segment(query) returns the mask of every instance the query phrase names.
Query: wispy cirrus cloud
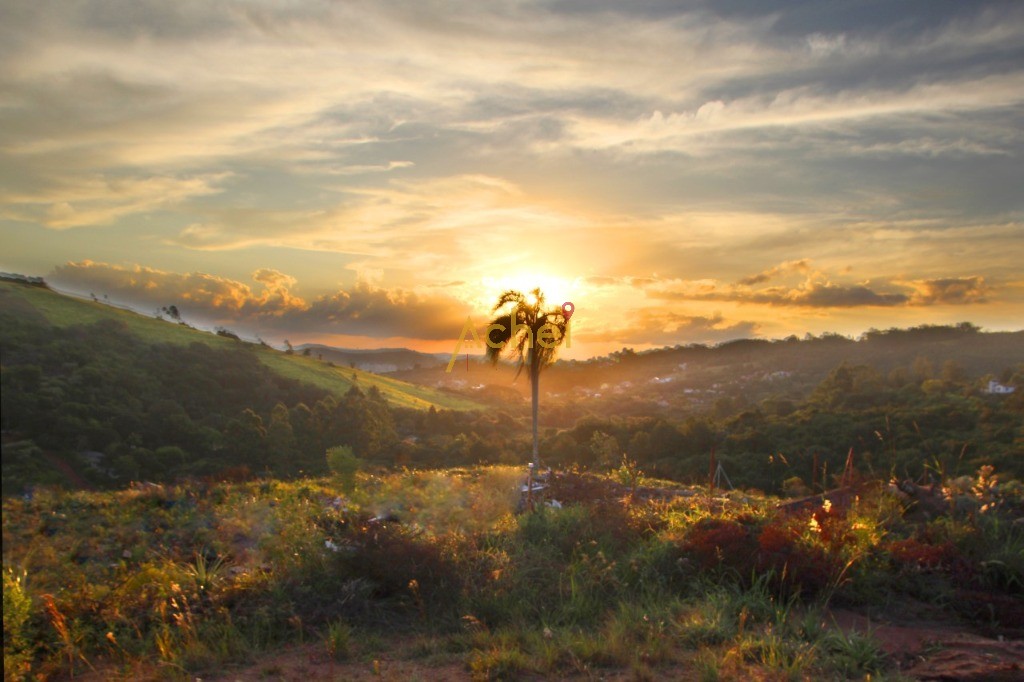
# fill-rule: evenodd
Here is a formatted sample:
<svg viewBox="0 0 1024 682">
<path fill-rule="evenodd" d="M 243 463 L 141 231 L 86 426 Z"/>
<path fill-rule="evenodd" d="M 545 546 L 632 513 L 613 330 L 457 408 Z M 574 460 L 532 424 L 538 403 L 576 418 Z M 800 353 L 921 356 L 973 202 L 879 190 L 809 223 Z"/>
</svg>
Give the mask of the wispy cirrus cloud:
<svg viewBox="0 0 1024 682">
<path fill-rule="evenodd" d="M 50 186 L 31 189 L 16 189 L 0 190 L 0 199 L 6 206 L 0 215 L 19 220 L 34 220 L 50 228 L 58 229 L 109 224 L 125 216 L 167 209 L 187 200 L 222 192 L 222 183 L 231 176 L 228 172 L 177 176 L 116 176 L 94 175 L 86 177 L 65 175 L 54 179 Z"/>
</svg>

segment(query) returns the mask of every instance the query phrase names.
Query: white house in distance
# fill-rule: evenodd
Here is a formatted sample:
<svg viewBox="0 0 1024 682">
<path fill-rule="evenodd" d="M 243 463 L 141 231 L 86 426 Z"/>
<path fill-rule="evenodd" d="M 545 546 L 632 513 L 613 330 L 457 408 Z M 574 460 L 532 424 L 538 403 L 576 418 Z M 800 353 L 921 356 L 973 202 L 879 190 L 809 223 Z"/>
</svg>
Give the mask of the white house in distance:
<svg viewBox="0 0 1024 682">
<path fill-rule="evenodd" d="M 990 380 L 986 389 L 985 392 L 989 394 L 1009 394 L 1015 392 L 1015 387 L 1003 385 L 995 380 Z"/>
</svg>

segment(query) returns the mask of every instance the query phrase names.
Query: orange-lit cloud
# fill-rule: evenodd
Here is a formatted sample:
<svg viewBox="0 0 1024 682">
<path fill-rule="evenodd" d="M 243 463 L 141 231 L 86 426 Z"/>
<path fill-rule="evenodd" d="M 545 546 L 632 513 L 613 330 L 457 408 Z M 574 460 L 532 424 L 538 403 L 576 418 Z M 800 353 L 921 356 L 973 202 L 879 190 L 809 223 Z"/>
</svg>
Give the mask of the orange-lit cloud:
<svg viewBox="0 0 1024 682">
<path fill-rule="evenodd" d="M 946 304 L 959 305 L 983 303 L 988 302 L 992 289 L 980 275 L 971 277 L 947 278 L 907 282 L 915 291 L 910 301 L 916 305 L 937 305 Z"/>
<path fill-rule="evenodd" d="M 740 279 L 739 284 L 750 286 L 766 282 L 774 278 L 783 273 L 794 272 L 807 273 L 810 269 L 810 263 L 808 259 L 800 259 L 802 260 L 786 262 L 768 269 L 756 275 Z"/>
<path fill-rule="evenodd" d="M 993 290 L 981 276 L 946 278 L 925 280 L 854 283 L 832 282 L 825 273 L 812 269 L 810 261 L 803 259 L 780 264 L 755 275 L 742 278 L 735 284 L 723 284 L 711 281 L 669 282 L 659 283 L 645 291 L 650 298 L 669 300 L 715 301 L 774 306 L 791 306 L 813 308 L 838 308 L 959 305 L 987 303 Z M 789 273 L 802 274 L 804 280 L 792 286 L 776 285 L 757 288 L 757 286 Z"/>
<path fill-rule="evenodd" d="M 682 343 L 717 343 L 756 335 L 760 325 L 750 321 L 728 321 L 720 313 L 711 316 L 687 315 L 650 307 L 643 307 L 633 311 L 621 319 L 612 320 L 604 319 L 609 326 L 579 334 L 580 338 L 590 343 L 613 342 L 619 344 L 650 346 L 676 345 Z"/>
<path fill-rule="evenodd" d="M 298 334 L 308 337 L 326 334 L 387 338 L 402 337 L 430 340 L 451 338 L 465 321 L 466 307 L 457 300 L 437 294 L 426 295 L 400 289 L 383 289 L 362 281 L 347 290 L 338 290 L 307 301 L 291 293 L 290 288 L 297 282 L 294 278 L 271 269 L 258 269 L 252 278 L 263 285 L 259 291 L 244 283 L 204 273 L 173 273 L 140 266 L 128 267 L 85 261 L 65 264 L 56 268 L 48 279 L 63 287 L 130 302 L 137 307 L 154 310 L 170 304 L 176 305 L 185 319 L 203 323 L 236 325 L 255 334 Z"/>
</svg>

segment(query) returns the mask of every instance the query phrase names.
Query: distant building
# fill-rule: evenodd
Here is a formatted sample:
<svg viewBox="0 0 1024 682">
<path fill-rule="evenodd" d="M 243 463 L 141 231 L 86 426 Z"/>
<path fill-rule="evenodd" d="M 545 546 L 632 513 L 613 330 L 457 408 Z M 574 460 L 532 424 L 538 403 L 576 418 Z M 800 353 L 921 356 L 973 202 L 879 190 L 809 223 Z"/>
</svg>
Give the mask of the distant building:
<svg viewBox="0 0 1024 682">
<path fill-rule="evenodd" d="M 991 394 L 1010 394 L 1015 392 L 1015 387 L 1007 386 L 1000 383 L 994 380 L 990 380 L 987 387 L 984 392 Z"/>
<path fill-rule="evenodd" d="M 357 363 L 354 364 L 358 369 L 369 372 L 379 374 L 390 373 L 398 371 L 398 365 L 393 363 Z"/>
</svg>

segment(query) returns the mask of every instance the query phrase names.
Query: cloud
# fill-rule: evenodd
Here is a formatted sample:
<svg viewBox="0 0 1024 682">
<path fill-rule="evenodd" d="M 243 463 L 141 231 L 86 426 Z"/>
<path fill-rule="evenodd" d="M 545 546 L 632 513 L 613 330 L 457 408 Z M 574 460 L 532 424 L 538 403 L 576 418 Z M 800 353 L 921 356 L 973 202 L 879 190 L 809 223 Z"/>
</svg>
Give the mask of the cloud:
<svg viewBox="0 0 1024 682">
<path fill-rule="evenodd" d="M 574 121 L 570 131 L 577 145 L 587 148 L 617 148 L 638 153 L 662 153 L 667 149 L 690 151 L 694 149 L 693 137 L 749 130 L 782 127 L 812 127 L 847 122 L 857 124 L 871 119 L 943 114 L 947 115 L 1012 107 L 1024 102 L 1024 73 L 1011 73 L 951 82 L 919 84 L 900 90 L 859 89 L 838 93 L 822 93 L 816 87 L 800 86 L 773 93 L 748 95 L 727 102 L 720 99 L 704 102 L 692 110 L 666 114 L 659 110 L 630 122 L 581 117 Z M 962 144 L 945 145 L 959 152 L 970 150 L 970 145 Z M 941 151 L 943 145 L 932 143 L 932 154 Z"/>
<path fill-rule="evenodd" d="M 624 315 L 623 324 L 613 325 L 597 331 L 579 332 L 579 339 L 588 343 L 605 343 L 612 342 L 622 344 L 663 346 L 691 343 L 716 343 L 735 339 L 755 337 L 760 325 L 750 321 L 728 321 L 719 312 L 711 316 L 688 315 L 658 308 L 644 307 L 629 311 Z"/>
<path fill-rule="evenodd" d="M 807 273 L 810 268 L 810 262 L 807 258 L 795 261 L 788 261 L 764 271 L 756 275 L 744 278 L 739 280 L 739 284 L 745 285 L 749 286 L 762 283 L 774 278 L 783 273 L 792 272 Z"/>
<path fill-rule="evenodd" d="M 393 179 L 382 186 L 346 189 L 343 200 L 325 210 L 293 210 L 221 209 L 209 211 L 207 219 L 187 226 L 165 241 L 170 245 L 205 251 L 232 250 L 256 246 L 283 247 L 350 254 L 357 258 L 346 266 L 351 270 L 386 270 L 390 275 L 406 273 L 417 285 L 426 279 L 463 280 L 534 271 L 566 271 L 586 265 L 605 268 L 606 261 L 645 249 L 664 256 L 672 250 L 653 241 L 641 243 L 607 217 L 595 216 L 586 208 L 529 196 L 519 185 L 497 177 L 473 174 L 421 179 Z"/>
<path fill-rule="evenodd" d="M 470 291 L 486 278 L 546 273 L 583 280 L 605 301 L 652 299 L 762 306 L 776 317 L 818 321 L 830 311 L 891 311 L 993 301 L 1008 308 L 1006 282 L 1019 267 L 1022 215 L 1017 177 L 1024 144 L 1023 5 L 1011 3 L 838 3 L 690 2 L 586 0 L 482 3 L 465 0 L 287 3 L 134 2 L 130 14 L 112 0 L 83 0 L 53 12 L 45 3 L 13 0 L 0 38 L 0 229 L 14 236 L 11 266 L 82 260 L 129 262 L 145 251 L 150 264 L 173 270 L 195 258 L 210 272 L 265 269 L 301 273 L 306 292 L 332 289 L 338 270 L 384 273 L 369 290 L 322 302 L 318 311 L 348 319 L 408 308 L 443 317 L 426 286 L 458 280 L 444 290 L 478 306 Z M 203 298 L 199 284 L 274 324 L 316 308 L 317 297 L 297 295 L 298 283 L 263 274 L 255 281 L 160 280 L 156 285 Z M 312 251 L 320 261 L 316 275 L 295 265 Z M 693 316 L 715 319 L 705 304 Z"/>
<path fill-rule="evenodd" d="M 647 277 L 619 276 L 592 276 L 584 279 L 584 281 L 587 285 L 599 287 L 616 286 L 621 286 L 641 289 L 647 286 L 655 284 L 659 281 L 655 278 Z"/>
<path fill-rule="evenodd" d="M 908 286 L 915 290 L 911 300 L 913 305 L 960 305 L 986 303 L 991 292 L 991 287 L 985 283 L 984 277 L 978 276 L 973 277 L 947 278 L 907 282 Z"/>
<path fill-rule="evenodd" d="M 740 279 L 736 284 L 726 284 L 711 280 L 662 280 L 645 292 L 649 298 L 673 300 L 710 301 L 822 309 L 907 307 L 924 307 L 936 305 L 962 305 L 988 302 L 991 289 L 980 276 L 906 281 L 893 279 L 874 282 L 848 283 L 832 281 L 827 273 L 813 269 L 808 258 L 795 261 L 788 261 L 755 275 Z M 776 285 L 758 288 L 759 285 L 787 274 L 801 274 L 804 280 L 794 285 Z"/>
<path fill-rule="evenodd" d="M 252 276 L 254 280 L 263 284 L 269 289 L 277 290 L 282 289 L 286 289 L 294 285 L 297 281 L 295 278 L 272 269 L 266 268 L 262 268 L 255 271 Z"/>
<path fill-rule="evenodd" d="M 48 278 L 57 285 L 78 291 L 105 295 L 155 309 L 165 305 L 176 304 L 183 312 L 210 318 L 214 321 L 279 314 L 290 306 L 304 305 L 303 301 L 287 295 L 287 281 L 291 279 L 272 270 L 258 270 L 255 274 L 256 278 L 271 282 L 271 286 L 265 286 L 262 292 L 255 291 L 249 285 L 227 278 L 200 272 L 182 273 L 168 272 L 140 265 L 126 267 L 86 260 L 77 262 L 69 262 L 55 268 Z"/>
<path fill-rule="evenodd" d="M 365 282 L 358 282 L 354 287 L 316 298 L 307 308 L 293 311 L 286 321 L 301 329 L 326 333 L 341 333 L 380 337 L 404 337 L 417 339 L 436 340 L 456 338 L 468 313 L 467 306 L 456 299 L 436 294 L 426 295 L 406 290 L 377 288 Z"/>
<path fill-rule="evenodd" d="M 804 286 L 794 289 L 774 288 L 753 292 L 745 297 L 741 295 L 736 298 L 741 302 L 763 303 L 774 306 L 799 306 L 817 308 L 886 307 L 904 305 L 910 300 L 907 295 L 900 293 L 882 293 L 863 285 L 839 285 L 828 282 L 809 282 Z"/>
<path fill-rule="evenodd" d="M 396 288 L 386 289 L 360 281 L 347 290 L 340 289 L 307 301 L 290 292 L 296 278 L 266 267 L 253 272 L 253 279 L 263 285 L 258 289 L 231 279 L 200 272 L 173 273 L 137 265 L 129 267 L 86 261 L 67 263 L 54 269 L 47 279 L 59 286 L 78 291 L 106 295 L 144 309 L 154 310 L 174 303 L 187 321 L 226 325 L 255 334 L 308 335 L 339 334 L 377 338 L 405 337 L 430 340 L 456 338 L 467 313 L 466 306 L 454 298 L 438 294 L 424 294 Z"/>
<path fill-rule="evenodd" d="M 373 173 L 380 173 L 389 172 L 393 170 L 410 168 L 415 165 L 409 161 L 388 161 L 386 164 L 373 164 L 344 166 L 320 169 L 321 172 L 331 175 L 359 175 Z"/>
<path fill-rule="evenodd" d="M 223 191 L 222 185 L 231 175 L 227 173 L 208 173 L 199 175 L 169 176 L 115 176 L 99 175 L 54 177 L 48 185 L 25 190 L 0 190 L 0 200 L 7 204 L 7 216 L 22 220 L 33 220 L 51 228 L 57 229 L 110 224 L 122 217 L 165 209 L 192 198 L 215 194 Z"/>
</svg>

